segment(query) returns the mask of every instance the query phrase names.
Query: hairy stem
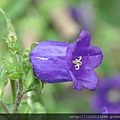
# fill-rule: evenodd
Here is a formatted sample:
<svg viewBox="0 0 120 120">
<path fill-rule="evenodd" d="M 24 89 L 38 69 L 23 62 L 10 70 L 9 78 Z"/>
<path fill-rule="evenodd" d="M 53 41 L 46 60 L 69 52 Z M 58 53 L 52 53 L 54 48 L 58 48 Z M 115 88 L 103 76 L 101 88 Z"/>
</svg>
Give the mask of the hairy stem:
<svg viewBox="0 0 120 120">
<path fill-rule="evenodd" d="M 6 113 L 10 113 L 6 105 L 2 99 L 0 99 L 0 105 L 4 111 Z"/>
<path fill-rule="evenodd" d="M 18 80 L 18 88 L 16 98 L 14 104 L 13 110 L 12 113 L 18 113 L 18 109 L 23 95 L 22 90 L 22 80 Z"/>
</svg>

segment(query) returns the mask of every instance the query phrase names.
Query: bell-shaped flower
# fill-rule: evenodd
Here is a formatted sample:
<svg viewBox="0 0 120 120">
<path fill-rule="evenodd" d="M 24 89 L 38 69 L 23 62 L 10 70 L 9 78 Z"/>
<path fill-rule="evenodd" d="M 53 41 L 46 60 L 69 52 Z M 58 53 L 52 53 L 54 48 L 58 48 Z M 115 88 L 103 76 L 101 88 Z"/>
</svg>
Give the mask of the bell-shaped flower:
<svg viewBox="0 0 120 120">
<path fill-rule="evenodd" d="M 73 83 L 74 89 L 78 90 L 82 90 L 83 87 L 90 89 L 88 90 L 93 90 L 96 88 L 98 81 L 98 79 L 94 69 L 99 66 L 102 61 L 103 57 L 102 51 L 97 47 L 95 46 L 90 45 L 91 38 L 89 32 L 82 30 L 76 42 L 71 43 L 67 42 L 49 41 L 45 41 L 41 42 L 37 45 L 35 47 L 31 52 L 30 55 L 30 60 L 33 67 L 34 73 L 36 77 L 44 82 L 49 83 L 55 83 L 72 81 Z"/>
<path fill-rule="evenodd" d="M 115 77 L 107 78 L 106 78 L 100 81 L 99 85 L 96 91 L 96 93 L 92 100 L 92 105 L 94 110 L 98 112 L 104 111 L 103 110 L 103 108 L 105 112 L 103 113 L 120 113 L 120 76 L 113 76 Z"/>
</svg>

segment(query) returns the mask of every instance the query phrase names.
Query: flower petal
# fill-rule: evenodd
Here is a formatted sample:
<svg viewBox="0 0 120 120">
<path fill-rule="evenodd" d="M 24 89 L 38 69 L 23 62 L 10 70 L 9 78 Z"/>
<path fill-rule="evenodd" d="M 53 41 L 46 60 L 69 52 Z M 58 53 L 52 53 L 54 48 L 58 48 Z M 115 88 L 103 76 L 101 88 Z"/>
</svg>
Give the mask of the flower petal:
<svg viewBox="0 0 120 120">
<path fill-rule="evenodd" d="M 66 53 L 66 58 L 68 65 L 68 66 L 70 70 L 73 65 L 72 60 L 73 62 L 73 54 L 76 49 L 76 43 L 71 43 L 70 45 L 69 43 Z"/>
<path fill-rule="evenodd" d="M 90 44 L 91 37 L 88 31 L 82 30 L 82 31 L 79 36 L 77 40 L 76 39 L 77 46 L 82 47 L 88 47 Z"/>
<path fill-rule="evenodd" d="M 98 79 L 96 73 L 95 74 L 94 70 L 90 69 L 81 69 L 76 72 L 76 70 L 73 71 L 73 73 L 75 77 L 77 80 L 78 82 L 79 80 L 81 84 L 86 88 L 90 90 L 95 90 L 98 82 Z"/>
<path fill-rule="evenodd" d="M 71 77 L 69 73 L 68 65 L 66 59 L 66 52 L 68 45 L 68 43 L 64 42 L 47 41 L 45 41 L 40 43 L 36 46 L 35 47 L 30 54 L 30 59 L 34 70 L 34 74 L 40 79 L 45 82 L 50 83 L 64 82 L 71 81 Z"/>
<path fill-rule="evenodd" d="M 78 90 L 82 90 L 83 86 L 82 88 L 82 83 L 76 79 L 76 78 L 71 71 L 69 71 L 72 78 L 74 89 Z"/>
<path fill-rule="evenodd" d="M 103 55 L 101 50 L 99 50 L 101 49 L 95 46 L 90 46 L 88 47 L 80 48 L 80 47 L 76 49 L 76 51 L 74 53 L 73 60 L 74 60 L 80 56 L 82 56 L 82 60 L 81 61 L 82 63 L 81 68 L 86 68 L 87 69 L 92 68 L 93 69 L 99 66 L 103 59 Z"/>
<path fill-rule="evenodd" d="M 82 56 L 82 63 L 83 63 L 81 67 L 83 67 L 87 69 L 89 68 L 93 68 L 93 69 L 99 66 L 101 63 L 103 59 L 103 55 L 102 52 L 98 47 L 94 46 L 89 46 L 86 50 L 85 49 L 83 53 L 84 53 Z"/>
</svg>

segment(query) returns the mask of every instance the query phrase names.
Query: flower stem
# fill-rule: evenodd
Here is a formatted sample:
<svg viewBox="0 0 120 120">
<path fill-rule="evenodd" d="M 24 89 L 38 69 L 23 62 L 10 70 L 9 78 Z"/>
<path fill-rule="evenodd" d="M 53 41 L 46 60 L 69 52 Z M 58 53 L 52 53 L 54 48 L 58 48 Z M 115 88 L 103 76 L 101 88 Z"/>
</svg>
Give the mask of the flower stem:
<svg viewBox="0 0 120 120">
<path fill-rule="evenodd" d="M 10 113 L 6 105 L 2 99 L 0 99 L 0 105 L 4 111 L 6 113 Z"/>
<path fill-rule="evenodd" d="M 11 87 L 12 93 L 12 97 L 14 103 L 16 96 L 16 81 L 12 80 L 10 80 Z"/>
<path fill-rule="evenodd" d="M 22 90 L 22 80 L 19 79 L 18 82 L 18 88 L 16 98 L 14 104 L 13 110 L 12 113 L 18 113 L 18 109 L 23 95 Z"/>
</svg>

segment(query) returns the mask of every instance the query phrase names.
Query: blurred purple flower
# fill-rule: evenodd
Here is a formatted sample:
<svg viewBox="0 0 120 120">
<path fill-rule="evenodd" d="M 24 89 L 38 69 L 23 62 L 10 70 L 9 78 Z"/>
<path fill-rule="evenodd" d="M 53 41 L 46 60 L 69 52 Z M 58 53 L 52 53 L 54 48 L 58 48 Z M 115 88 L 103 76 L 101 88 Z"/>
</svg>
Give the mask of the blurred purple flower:
<svg viewBox="0 0 120 120">
<path fill-rule="evenodd" d="M 84 28 L 90 31 L 92 30 L 93 31 L 95 24 L 95 11 L 93 6 L 90 1 L 86 0 L 81 1 L 78 5 L 74 6 L 72 6 L 74 5 L 70 6 L 70 13 L 74 20 L 82 26 L 82 28 Z"/>
<path fill-rule="evenodd" d="M 120 113 L 120 76 L 118 77 L 117 77 L 105 79 L 101 81 L 97 90 L 97 92 L 92 102 L 93 102 L 93 106 L 95 110 L 95 111 L 99 112 L 103 111 L 104 108 L 104 112 L 102 113 Z"/>
<path fill-rule="evenodd" d="M 90 42 L 91 38 L 89 32 L 82 30 L 82 31 L 76 42 L 72 43 L 65 42 L 49 41 L 45 41 L 41 42 L 37 45 L 35 47 L 30 54 L 30 58 L 34 71 L 35 76 L 41 80 L 47 83 L 55 83 L 62 82 L 73 81 L 73 83 L 74 89 L 78 90 L 82 90 L 83 87 L 90 89 L 88 90 L 93 90 L 96 88 L 98 81 L 97 75 L 96 74 L 93 69 L 99 66 L 102 61 L 103 57 L 102 51 L 98 48 L 98 47 L 90 45 Z"/>
</svg>

